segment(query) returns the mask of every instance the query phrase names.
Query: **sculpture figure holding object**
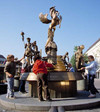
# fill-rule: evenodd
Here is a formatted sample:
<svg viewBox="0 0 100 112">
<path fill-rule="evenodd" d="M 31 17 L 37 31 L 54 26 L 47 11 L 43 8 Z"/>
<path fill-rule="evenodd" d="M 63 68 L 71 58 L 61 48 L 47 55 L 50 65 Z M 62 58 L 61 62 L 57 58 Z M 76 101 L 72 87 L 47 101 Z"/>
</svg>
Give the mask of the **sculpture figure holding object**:
<svg viewBox="0 0 100 112">
<path fill-rule="evenodd" d="M 28 37 L 27 39 L 27 43 L 25 43 L 24 40 L 24 32 L 21 32 L 22 38 L 23 43 L 24 42 L 24 46 L 25 50 L 24 54 L 24 58 L 27 57 L 28 63 L 29 66 L 32 61 L 32 57 L 34 56 L 34 50 L 32 48 L 32 43 L 30 42 L 31 40 L 32 39 Z"/>
</svg>

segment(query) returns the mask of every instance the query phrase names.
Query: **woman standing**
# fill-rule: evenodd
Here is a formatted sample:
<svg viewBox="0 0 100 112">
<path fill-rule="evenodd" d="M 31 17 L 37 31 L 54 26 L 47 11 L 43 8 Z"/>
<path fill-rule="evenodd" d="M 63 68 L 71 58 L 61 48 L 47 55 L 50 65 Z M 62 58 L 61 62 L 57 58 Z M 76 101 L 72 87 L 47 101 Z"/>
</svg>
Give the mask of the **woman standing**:
<svg viewBox="0 0 100 112">
<path fill-rule="evenodd" d="M 93 56 L 92 55 L 88 56 L 88 61 L 91 63 L 85 64 L 87 66 L 85 67 L 80 68 L 83 70 L 84 69 L 88 70 L 88 74 L 89 80 L 88 88 L 90 91 L 90 95 L 87 97 L 91 98 L 96 97 L 96 93 L 99 93 L 95 86 L 94 85 L 94 79 L 96 75 L 97 66 L 97 62 L 95 61 Z"/>
</svg>

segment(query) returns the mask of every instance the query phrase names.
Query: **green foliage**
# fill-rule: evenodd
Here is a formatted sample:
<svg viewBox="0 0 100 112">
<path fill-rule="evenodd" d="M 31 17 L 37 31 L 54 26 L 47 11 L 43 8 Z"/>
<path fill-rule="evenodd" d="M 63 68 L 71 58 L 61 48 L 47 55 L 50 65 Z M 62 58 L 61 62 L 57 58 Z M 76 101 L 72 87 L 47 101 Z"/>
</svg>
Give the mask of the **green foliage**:
<svg viewBox="0 0 100 112">
<path fill-rule="evenodd" d="M 74 45 L 74 53 L 78 50 L 76 45 L 75 47 Z"/>
<path fill-rule="evenodd" d="M 72 65 L 75 70 L 75 54 L 74 54 L 73 54 L 71 58 L 70 62 Z M 74 53 L 78 50 L 77 49 L 77 46 L 74 46 Z"/>
<path fill-rule="evenodd" d="M 74 54 L 71 58 L 70 62 L 75 70 L 75 56 Z"/>
<path fill-rule="evenodd" d="M 84 54 L 84 62 L 88 62 L 88 58 L 87 54 Z"/>
</svg>

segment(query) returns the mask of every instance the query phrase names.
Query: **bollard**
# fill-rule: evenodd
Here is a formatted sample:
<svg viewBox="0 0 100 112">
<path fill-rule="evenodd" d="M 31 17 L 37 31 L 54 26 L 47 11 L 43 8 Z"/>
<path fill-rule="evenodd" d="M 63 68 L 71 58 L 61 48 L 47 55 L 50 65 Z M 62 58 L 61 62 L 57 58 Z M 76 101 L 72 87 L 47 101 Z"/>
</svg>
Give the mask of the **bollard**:
<svg viewBox="0 0 100 112">
<path fill-rule="evenodd" d="M 59 106 L 58 108 L 58 112 L 65 112 L 64 107 Z"/>
<path fill-rule="evenodd" d="M 49 111 L 50 112 L 58 112 L 57 109 L 57 107 L 51 107 Z"/>
</svg>

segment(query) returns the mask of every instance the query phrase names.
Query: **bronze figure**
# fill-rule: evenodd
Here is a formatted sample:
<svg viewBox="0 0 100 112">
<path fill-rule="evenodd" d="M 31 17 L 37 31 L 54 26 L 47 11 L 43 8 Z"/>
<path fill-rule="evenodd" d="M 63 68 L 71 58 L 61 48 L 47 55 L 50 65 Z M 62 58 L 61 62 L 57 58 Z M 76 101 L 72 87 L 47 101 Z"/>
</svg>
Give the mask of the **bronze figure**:
<svg viewBox="0 0 100 112">
<path fill-rule="evenodd" d="M 36 54 L 38 51 L 38 47 L 36 42 L 35 40 L 32 44 L 33 49 Z"/>
<path fill-rule="evenodd" d="M 28 65 L 30 65 L 30 60 L 32 63 L 32 58 L 34 54 L 34 51 L 32 49 L 32 44 L 30 42 L 31 39 L 29 38 L 27 38 L 27 43 L 25 45 L 25 49 L 24 58 L 26 56 L 28 60 Z"/>
<path fill-rule="evenodd" d="M 45 47 L 45 51 L 47 55 L 48 61 L 49 63 L 56 64 L 57 62 L 57 46 L 53 39 L 54 37 L 54 33 L 56 29 L 56 27 L 58 24 L 60 28 L 61 25 L 62 17 L 59 13 L 55 8 L 56 7 L 52 7 L 51 6 L 50 11 L 51 20 L 47 18 L 48 14 L 44 14 L 44 15 L 41 13 L 40 12 L 39 18 L 41 22 L 46 24 L 51 23 L 48 30 L 48 37 Z"/>
<path fill-rule="evenodd" d="M 32 60 L 33 56 L 39 54 L 38 47 L 36 43 L 36 42 L 35 40 L 32 44 L 30 41 L 31 41 L 31 38 L 28 37 L 27 39 L 27 43 L 24 42 L 24 32 L 21 32 L 22 38 L 22 40 L 24 43 L 25 50 L 24 57 L 27 57 L 28 64 L 29 66 L 32 62 Z"/>
<path fill-rule="evenodd" d="M 83 62 L 83 52 L 82 52 L 84 48 L 84 45 L 80 45 L 82 46 L 77 46 L 77 51 L 75 53 L 75 59 L 76 71 L 80 71 L 81 66 L 82 68 Z"/>
<path fill-rule="evenodd" d="M 68 57 L 69 53 L 67 51 L 63 57 L 62 55 L 62 59 L 65 65 L 68 66 L 69 62 L 69 55 Z M 67 57 L 67 62 L 66 60 Z"/>
</svg>

